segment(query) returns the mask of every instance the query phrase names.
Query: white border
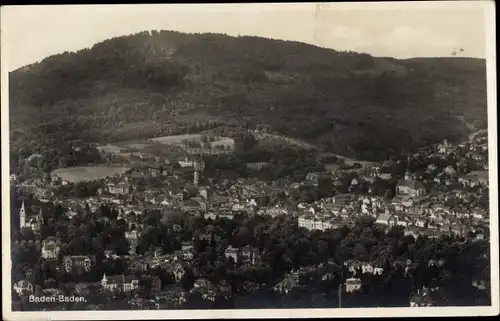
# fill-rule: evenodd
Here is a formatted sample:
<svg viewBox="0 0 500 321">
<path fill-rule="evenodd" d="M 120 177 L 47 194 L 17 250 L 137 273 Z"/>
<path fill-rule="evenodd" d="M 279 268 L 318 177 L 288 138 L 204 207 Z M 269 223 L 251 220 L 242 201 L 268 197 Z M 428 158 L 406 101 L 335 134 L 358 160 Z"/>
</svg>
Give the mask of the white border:
<svg viewBox="0 0 500 321">
<path fill-rule="evenodd" d="M 487 83 L 489 150 L 490 208 L 491 279 L 492 307 L 441 307 L 419 308 L 384 308 L 326 309 L 220 310 L 169 310 L 155 311 L 151 310 L 54 312 L 11 312 L 11 290 L 10 235 L 10 214 L 9 149 L 8 82 L 7 54 L 4 48 L 5 37 L 1 37 L 1 90 L 1 128 L 2 176 L 2 245 L 2 291 L 4 320 L 77 320 L 124 319 L 128 320 L 153 319 L 183 319 L 250 318 L 357 317 L 376 317 L 387 316 L 391 317 L 468 316 L 491 316 L 500 314 L 499 280 L 498 225 L 498 197 L 497 149 L 496 66 L 496 38 L 494 1 L 446 1 L 442 2 L 423 1 L 419 2 L 351 3 L 322 3 L 322 4 L 345 10 L 363 10 L 410 9 L 425 8 L 432 4 L 435 8 L 476 8 L 481 6 L 484 8 L 487 39 Z M 256 5 L 248 4 L 202 5 L 204 10 L 209 9 L 216 10 L 223 6 L 227 9 L 236 10 L 262 10 L 279 8 L 298 9 L 315 4 L 281 4 L 265 4 Z M 1 19 L 1 35 L 3 36 L 9 28 L 5 24 L 5 19 Z M 177 10 L 192 8 L 193 5 L 170 5 Z M 127 7 L 142 8 L 146 6 L 162 6 L 160 5 L 127 5 Z M 2 7 L 1 18 L 5 18 L 6 8 Z"/>
</svg>

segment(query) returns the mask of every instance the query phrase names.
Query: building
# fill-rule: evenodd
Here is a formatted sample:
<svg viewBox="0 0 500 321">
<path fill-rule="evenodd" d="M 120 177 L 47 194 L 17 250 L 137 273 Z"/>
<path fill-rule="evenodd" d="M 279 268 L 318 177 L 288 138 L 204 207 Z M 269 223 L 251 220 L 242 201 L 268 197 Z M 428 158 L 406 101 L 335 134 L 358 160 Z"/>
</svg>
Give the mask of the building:
<svg viewBox="0 0 500 321">
<path fill-rule="evenodd" d="M 374 267 L 370 264 L 363 264 L 362 266 L 361 264 L 362 273 L 365 274 L 365 273 L 369 274 L 373 274 L 374 272 Z"/>
<path fill-rule="evenodd" d="M 424 185 L 420 182 L 414 179 L 410 172 L 408 170 L 405 174 L 404 178 L 399 180 L 396 187 L 396 191 L 398 195 L 404 195 L 412 197 L 420 197 L 424 195 L 426 191 Z"/>
<path fill-rule="evenodd" d="M 309 230 L 320 230 L 325 231 L 325 230 L 333 228 L 333 226 L 330 222 L 305 218 L 298 218 L 298 225 L 299 227 L 303 227 Z"/>
<path fill-rule="evenodd" d="M 104 274 L 100 284 L 106 289 L 112 291 L 116 290 L 120 290 L 126 292 L 128 292 L 137 289 L 139 286 L 139 282 L 138 278 L 134 275 L 117 275 L 108 277 Z"/>
<path fill-rule="evenodd" d="M 138 245 L 140 234 L 139 232 L 135 230 L 133 230 L 125 232 L 125 236 L 127 240 L 129 243 L 130 248 L 129 249 L 129 253 L 132 255 L 136 253 L 136 249 Z"/>
<path fill-rule="evenodd" d="M 179 283 L 185 275 L 186 271 L 182 264 L 176 259 L 164 259 L 163 261 L 159 263 L 160 268 L 168 273 L 172 276 L 176 283 Z"/>
<path fill-rule="evenodd" d="M 391 227 L 397 225 L 397 219 L 395 216 L 388 213 L 380 213 L 377 217 L 377 218 L 375 223 L 386 225 L 389 227 Z"/>
<path fill-rule="evenodd" d="M 57 243 L 56 239 L 54 238 L 48 238 L 42 241 L 42 258 L 48 260 L 50 260 L 57 259 L 60 251 L 60 247 Z"/>
<path fill-rule="evenodd" d="M 34 233 L 39 233 L 43 224 L 43 218 L 42 209 L 40 208 L 39 214 L 31 216 L 27 216 L 24 200 L 19 211 L 19 221 L 21 231 L 24 227 L 28 227 L 32 229 Z"/>
<path fill-rule="evenodd" d="M 362 283 L 360 279 L 358 278 L 347 278 L 345 282 L 345 290 L 350 293 L 356 291 L 358 291 L 361 287 Z"/>
<path fill-rule="evenodd" d="M 237 260 L 238 262 L 238 249 L 234 248 L 230 245 L 225 251 L 224 253 L 227 259 L 228 258 L 232 258 L 236 264 Z"/>
<path fill-rule="evenodd" d="M 173 267 L 170 271 L 170 273 L 174 276 L 174 280 L 178 283 L 181 281 L 184 276 L 186 272 L 186 271 L 182 265 L 182 264 L 178 263 L 175 263 Z"/>
<path fill-rule="evenodd" d="M 185 212 L 189 212 L 206 211 L 207 206 L 205 202 L 201 200 L 192 198 L 193 199 L 186 200 L 181 203 L 181 210 Z"/>
<path fill-rule="evenodd" d="M 34 290 L 33 284 L 29 282 L 26 280 L 23 280 L 19 281 L 14 284 L 14 291 L 19 295 L 25 294 L 23 293 L 29 294 L 33 293 L 33 288 Z"/>
<path fill-rule="evenodd" d="M 178 162 L 181 167 L 182 168 L 186 168 L 195 166 L 194 165 L 194 161 L 190 160 L 187 157 L 183 160 L 179 160 Z"/>
<path fill-rule="evenodd" d="M 118 195 L 124 195 L 129 194 L 131 189 L 129 184 L 122 184 L 124 183 L 116 184 L 111 184 L 113 183 L 107 185 L 109 194 Z"/>
<path fill-rule="evenodd" d="M 259 260 L 260 254 L 258 249 L 249 246 L 245 246 L 239 250 L 240 253 L 243 261 L 244 262 L 248 264 L 255 265 Z"/>
<path fill-rule="evenodd" d="M 63 265 L 63 268 L 66 273 L 76 272 L 77 273 L 86 273 L 91 272 L 93 267 L 95 263 L 95 255 L 74 255 L 72 256 L 64 256 L 62 261 Z"/>
<path fill-rule="evenodd" d="M 194 173 L 193 176 L 193 184 L 197 187 L 201 178 L 201 175 L 205 167 L 205 164 L 202 158 L 200 157 L 194 161 L 193 164 Z"/>
<path fill-rule="evenodd" d="M 444 140 L 443 143 L 439 144 L 437 149 L 439 154 L 445 155 L 451 152 L 452 151 L 452 147 L 448 142 L 447 140 Z"/>
<path fill-rule="evenodd" d="M 21 228 L 26 227 L 26 217 L 25 204 L 23 200 L 21 207 L 19 211 L 20 225 L 20 229 L 23 229 Z"/>
<path fill-rule="evenodd" d="M 472 187 L 479 186 L 488 186 L 488 181 L 489 179 L 488 174 L 489 176 L 488 171 L 472 171 L 468 174 L 462 176 L 458 178 L 458 182 L 462 184 L 464 186 Z"/>
<path fill-rule="evenodd" d="M 273 289 L 277 292 L 284 294 L 286 294 L 299 285 L 299 277 L 298 273 L 292 273 L 287 275 L 284 279 L 273 287 Z"/>
</svg>

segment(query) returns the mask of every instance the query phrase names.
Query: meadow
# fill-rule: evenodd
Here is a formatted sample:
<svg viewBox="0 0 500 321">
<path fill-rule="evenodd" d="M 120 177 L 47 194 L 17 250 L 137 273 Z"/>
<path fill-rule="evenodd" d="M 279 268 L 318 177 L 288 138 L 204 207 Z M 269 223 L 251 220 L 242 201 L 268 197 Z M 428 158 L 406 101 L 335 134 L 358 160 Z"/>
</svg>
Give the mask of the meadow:
<svg viewBox="0 0 500 321">
<path fill-rule="evenodd" d="M 126 172 L 130 168 L 119 167 L 93 166 L 87 166 L 83 167 L 74 167 L 60 168 L 52 171 L 51 175 L 60 177 L 61 179 L 72 183 L 76 183 L 86 181 L 90 181 L 104 179 L 104 178 L 122 174 Z"/>
</svg>

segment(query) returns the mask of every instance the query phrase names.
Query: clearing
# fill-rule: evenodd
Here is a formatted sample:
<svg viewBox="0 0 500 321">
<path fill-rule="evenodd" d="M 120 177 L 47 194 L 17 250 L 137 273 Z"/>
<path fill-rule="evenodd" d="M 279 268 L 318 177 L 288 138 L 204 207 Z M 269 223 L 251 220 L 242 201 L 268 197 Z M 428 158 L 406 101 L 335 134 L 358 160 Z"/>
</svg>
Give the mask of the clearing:
<svg viewBox="0 0 500 321">
<path fill-rule="evenodd" d="M 64 180 L 72 183 L 76 183 L 86 181 L 90 181 L 104 179 L 104 178 L 122 174 L 126 172 L 130 168 L 120 167 L 92 166 L 87 166 L 85 167 L 74 167 L 60 168 L 55 170 L 51 172 L 51 176 L 57 176 Z"/>
</svg>

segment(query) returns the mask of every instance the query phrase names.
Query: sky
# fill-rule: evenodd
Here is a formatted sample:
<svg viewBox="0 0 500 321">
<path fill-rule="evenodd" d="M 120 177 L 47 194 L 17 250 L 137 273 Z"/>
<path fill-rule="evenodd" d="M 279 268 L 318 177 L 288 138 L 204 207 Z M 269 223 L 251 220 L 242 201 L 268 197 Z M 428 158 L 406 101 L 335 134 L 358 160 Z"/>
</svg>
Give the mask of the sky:
<svg viewBox="0 0 500 321">
<path fill-rule="evenodd" d="M 150 30 L 172 30 L 184 32 L 206 32 L 223 33 L 234 36 L 243 35 L 252 35 L 278 39 L 299 41 L 333 49 L 363 52 L 379 57 L 411 58 L 416 57 L 448 57 L 456 50 L 460 56 L 486 58 L 486 34 L 485 5 L 490 5 L 489 1 L 439 3 L 429 2 L 415 3 L 342 3 L 264 4 L 151 5 L 23 6 L 2 6 L 1 24 L 3 56 L 10 71 L 65 51 L 75 51 L 89 47 L 108 38 Z"/>
</svg>

